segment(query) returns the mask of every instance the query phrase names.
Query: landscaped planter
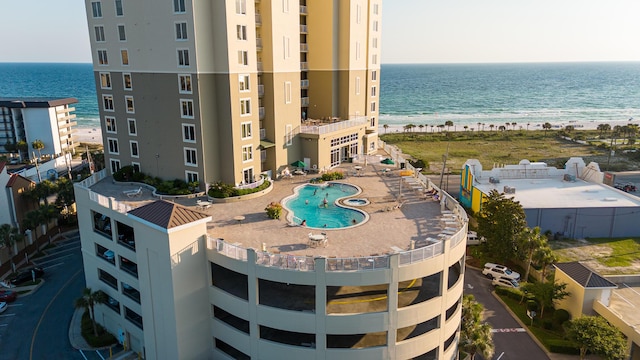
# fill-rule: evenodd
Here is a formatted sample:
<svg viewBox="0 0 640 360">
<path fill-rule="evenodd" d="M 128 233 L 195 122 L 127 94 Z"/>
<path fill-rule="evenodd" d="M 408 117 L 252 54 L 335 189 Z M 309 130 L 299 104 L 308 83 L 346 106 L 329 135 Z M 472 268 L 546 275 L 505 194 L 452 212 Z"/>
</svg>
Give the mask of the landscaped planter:
<svg viewBox="0 0 640 360">
<path fill-rule="evenodd" d="M 209 201 L 213 203 L 229 203 L 243 201 L 257 198 L 262 196 L 272 191 L 274 182 L 272 180 L 270 184 L 266 189 L 253 193 L 245 195 L 232 197 L 222 198 L 215 198 L 208 196 Z"/>
</svg>

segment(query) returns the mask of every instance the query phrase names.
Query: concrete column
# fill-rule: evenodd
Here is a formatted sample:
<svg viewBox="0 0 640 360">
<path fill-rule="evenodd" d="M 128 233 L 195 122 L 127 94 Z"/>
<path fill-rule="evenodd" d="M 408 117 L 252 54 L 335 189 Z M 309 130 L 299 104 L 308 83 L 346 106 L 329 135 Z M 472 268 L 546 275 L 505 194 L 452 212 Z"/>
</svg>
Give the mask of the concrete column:
<svg viewBox="0 0 640 360">
<path fill-rule="evenodd" d="M 258 280 L 256 276 L 256 261 L 257 255 L 254 249 L 249 248 L 247 251 L 247 271 L 249 315 L 250 327 L 249 331 L 250 335 L 250 345 L 251 353 L 249 354 L 251 358 L 258 358 L 259 327 L 257 320 L 258 288 Z"/>
<path fill-rule="evenodd" d="M 326 356 L 326 350 L 327 346 L 326 339 L 326 330 L 325 317 L 327 312 L 326 299 L 327 293 L 326 286 L 326 258 L 318 257 L 320 258 L 315 258 L 316 285 L 315 294 L 316 333 L 315 358 L 318 360 L 324 360 Z"/>
<path fill-rule="evenodd" d="M 397 325 L 398 318 L 397 314 L 398 310 L 398 297 L 399 265 L 399 254 L 394 254 L 389 257 L 390 265 L 390 274 L 388 290 L 388 313 L 387 336 L 387 342 L 389 359 L 396 359 L 396 351 L 397 333 L 398 323 Z"/>
</svg>

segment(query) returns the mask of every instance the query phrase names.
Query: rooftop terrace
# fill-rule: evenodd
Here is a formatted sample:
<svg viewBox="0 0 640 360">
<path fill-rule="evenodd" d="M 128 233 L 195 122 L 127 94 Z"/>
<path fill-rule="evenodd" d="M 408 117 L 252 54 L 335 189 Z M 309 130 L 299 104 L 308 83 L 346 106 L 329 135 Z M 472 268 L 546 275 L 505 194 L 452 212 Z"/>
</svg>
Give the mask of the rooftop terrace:
<svg viewBox="0 0 640 360">
<path fill-rule="evenodd" d="M 441 242 L 443 232 L 451 235 L 463 227 L 463 223 L 455 217 L 444 219 L 440 203 L 424 195 L 425 187 L 419 188 L 415 186 L 417 179 L 409 182 L 401 177 L 399 169 L 383 173 L 384 165 L 365 165 L 362 170 L 354 171 L 354 164 L 342 164 L 337 170 L 349 174 L 343 182 L 359 186 L 363 191 L 356 197 L 369 199 L 370 204 L 358 208 L 369 214 L 369 220 L 359 225 L 343 229 L 313 229 L 297 226 L 289 226 L 285 210 L 280 220 L 268 219 L 264 209 L 271 202 L 279 202 L 293 193 L 294 188 L 309 181 L 310 176 L 296 176 L 291 179 L 274 181 L 273 190 L 264 196 L 250 200 L 216 204 L 202 211 L 197 205 L 197 201 L 204 198 L 176 199 L 176 203 L 191 209 L 211 215 L 213 219 L 208 225 L 208 233 L 211 238 L 224 239 L 225 243 L 245 248 L 263 249 L 271 253 L 284 253 L 295 255 L 334 257 L 365 257 L 409 250 L 414 240 L 415 249 Z M 131 199 L 123 192 L 139 186 L 128 184 L 114 183 L 109 176 L 93 184 L 88 184 L 93 199 L 108 207 L 108 198 L 113 198 L 112 202 L 119 211 L 125 212 L 157 200 L 149 189 L 143 188 L 141 195 Z M 326 247 L 309 247 L 308 233 L 317 234 L 326 233 L 328 240 Z M 418 184 L 424 184 L 424 178 Z M 402 193 L 399 198 L 400 186 Z M 352 176 L 357 173 L 361 176 Z"/>
</svg>

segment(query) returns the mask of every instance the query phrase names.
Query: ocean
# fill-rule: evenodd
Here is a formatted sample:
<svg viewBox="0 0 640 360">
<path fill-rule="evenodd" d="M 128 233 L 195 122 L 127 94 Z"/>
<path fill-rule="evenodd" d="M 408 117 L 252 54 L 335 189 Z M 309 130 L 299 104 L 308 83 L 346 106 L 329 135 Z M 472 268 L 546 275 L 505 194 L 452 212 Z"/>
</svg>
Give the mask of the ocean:
<svg viewBox="0 0 640 360">
<path fill-rule="evenodd" d="M 632 118 L 640 120 L 640 62 L 608 62 L 604 63 L 529 63 L 505 64 L 383 64 L 380 73 L 380 123 L 392 125 L 439 125 L 451 120 L 456 127 L 478 128 L 477 123 L 501 125 L 514 122 L 523 127 L 534 126 L 547 122 L 553 125 L 565 125 L 575 122 L 594 122 L 623 121 Z M 82 127 L 99 127 L 99 113 L 91 64 L 11 63 L 0 63 L 0 97 L 75 97 L 80 101 L 75 105 L 78 125 Z"/>
</svg>

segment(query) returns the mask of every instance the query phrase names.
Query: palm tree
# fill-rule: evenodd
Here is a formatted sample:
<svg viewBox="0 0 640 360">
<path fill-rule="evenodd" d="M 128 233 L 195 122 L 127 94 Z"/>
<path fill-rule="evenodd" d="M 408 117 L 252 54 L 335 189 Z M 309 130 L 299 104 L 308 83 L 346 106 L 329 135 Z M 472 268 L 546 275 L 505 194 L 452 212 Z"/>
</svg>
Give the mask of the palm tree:
<svg viewBox="0 0 640 360">
<path fill-rule="evenodd" d="M 479 127 L 477 127 L 480 132 L 480 128 L 482 124 L 481 122 L 477 122 L 477 126 Z"/>
<path fill-rule="evenodd" d="M 526 124 L 527 128 L 527 132 L 529 129 L 530 123 L 528 123 Z"/>
<path fill-rule="evenodd" d="M 601 136 L 603 133 L 611 130 L 611 126 L 608 124 L 600 124 L 597 127 L 597 129 L 600 133 Z"/>
<path fill-rule="evenodd" d="M 465 295 L 462 302 L 462 313 L 459 348 L 469 354 L 472 360 L 475 358 L 476 353 L 480 353 L 485 359 L 490 359 L 493 355 L 495 350 L 491 330 L 491 325 L 482 321 L 482 313 L 484 309 L 482 304 L 478 303 L 472 295 Z"/>
<path fill-rule="evenodd" d="M 542 246 L 535 251 L 533 255 L 533 260 L 537 265 L 541 266 L 542 282 L 545 282 L 547 270 L 548 266 L 552 264 L 558 260 L 557 257 L 547 243 L 546 246 Z"/>
<path fill-rule="evenodd" d="M 500 131 L 505 131 L 506 129 L 506 127 L 502 125 L 500 125 L 498 129 Z"/>
<path fill-rule="evenodd" d="M 469 127 L 466 125 L 463 126 L 463 127 L 465 131 L 467 131 Z"/>
<path fill-rule="evenodd" d="M 542 127 L 545 131 L 546 134 L 546 131 L 552 128 L 552 125 L 548 122 L 547 122 L 543 124 Z"/>
<path fill-rule="evenodd" d="M 421 124 L 419 125 L 420 131 L 421 132 L 423 132 L 423 129 L 425 125 Z"/>
<path fill-rule="evenodd" d="M 43 142 L 44 141 L 37 139 L 33 141 L 32 144 L 33 149 L 38 150 L 39 158 L 43 157 L 41 155 L 41 150 L 45 147 Z"/>
<path fill-rule="evenodd" d="M 491 130 L 492 132 L 495 126 L 494 124 L 490 124 L 489 126 Z"/>
<path fill-rule="evenodd" d="M 432 133 L 434 129 L 434 125 L 432 124 L 430 125 L 431 129 L 431 131 Z"/>
<path fill-rule="evenodd" d="M 388 130 L 389 126 L 388 124 L 384 124 L 383 127 L 385 130 L 385 135 L 387 132 L 387 128 Z"/>
<path fill-rule="evenodd" d="M 533 261 L 534 253 L 540 248 L 544 245 L 546 245 L 546 237 L 543 237 L 540 233 L 540 227 L 536 227 L 532 229 L 526 228 L 519 238 L 519 244 L 518 249 L 525 253 L 521 255 L 526 256 L 526 269 L 525 276 L 522 278 L 524 282 L 528 280 L 531 264 Z"/>
<path fill-rule="evenodd" d="M 517 124 L 517 122 L 512 122 L 511 124 L 512 126 L 512 128 L 514 131 Z"/>
<path fill-rule="evenodd" d="M 447 131 L 449 131 L 450 127 L 454 125 L 452 121 L 451 120 L 447 120 L 444 125 L 447 127 Z"/>
<path fill-rule="evenodd" d="M 28 149 L 28 145 L 25 140 L 21 140 L 16 143 L 16 147 L 20 154 L 21 158 L 28 158 L 28 154 L 27 153 Z"/>
<path fill-rule="evenodd" d="M 101 304 L 106 302 L 107 298 L 105 292 L 99 291 L 93 292 L 91 288 L 84 288 L 82 293 L 82 297 L 75 299 L 75 308 L 81 308 L 88 309 L 90 317 L 92 321 L 93 328 L 95 337 L 98 337 L 97 327 L 94 314 L 94 306 L 97 304 Z"/>
<path fill-rule="evenodd" d="M 509 122 L 505 122 L 505 127 L 506 125 L 505 129 L 508 130 L 508 127 L 512 124 Z"/>
<path fill-rule="evenodd" d="M 16 244 L 20 237 L 20 233 L 18 229 L 8 224 L 4 224 L 0 226 L 0 242 L 3 246 L 8 247 L 13 247 L 13 255 L 17 254 L 17 249 Z"/>
</svg>

